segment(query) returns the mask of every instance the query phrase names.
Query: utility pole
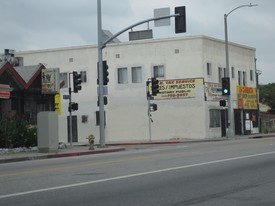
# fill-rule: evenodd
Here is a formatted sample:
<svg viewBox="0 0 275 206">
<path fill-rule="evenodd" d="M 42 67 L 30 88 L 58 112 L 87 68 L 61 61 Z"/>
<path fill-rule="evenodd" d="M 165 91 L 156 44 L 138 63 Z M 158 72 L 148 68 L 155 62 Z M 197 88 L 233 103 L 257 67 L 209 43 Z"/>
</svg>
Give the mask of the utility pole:
<svg viewBox="0 0 275 206">
<path fill-rule="evenodd" d="M 228 34 L 227 21 L 227 17 L 234 11 L 241 8 L 245 7 L 249 7 L 258 6 L 257 4 L 251 4 L 251 3 L 248 5 L 242 5 L 235 8 L 226 14 L 224 14 L 224 20 L 225 38 L 225 48 L 226 66 L 226 77 L 229 77 L 230 79 L 230 73 L 229 58 L 228 39 Z M 233 110 L 231 94 L 227 96 L 228 104 L 228 123 L 229 121 L 228 131 L 226 136 L 229 137 L 233 137 L 235 133 L 234 128 L 235 126 L 233 125 L 235 121 L 234 120 L 234 115 Z"/>
</svg>

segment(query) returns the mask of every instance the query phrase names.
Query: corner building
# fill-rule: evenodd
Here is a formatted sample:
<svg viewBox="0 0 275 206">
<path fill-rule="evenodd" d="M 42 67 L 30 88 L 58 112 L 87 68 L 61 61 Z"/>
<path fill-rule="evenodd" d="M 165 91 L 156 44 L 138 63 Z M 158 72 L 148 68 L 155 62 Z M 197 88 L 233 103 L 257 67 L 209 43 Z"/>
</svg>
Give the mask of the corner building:
<svg viewBox="0 0 275 206">
<path fill-rule="evenodd" d="M 152 77 L 156 77 L 160 84 L 160 93 L 150 102 L 158 104 L 158 110 L 152 113 L 152 141 L 158 140 L 179 139 L 187 138 L 194 139 L 215 138 L 225 136 L 227 129 L 227 106 L 221 108 L 220 101 L 223 97 L 221 91 L 221 80 L 226 75 L 225 46 L 224 41 L 205 36 L 192 36 L 187 37 L 134 41 L 130 42 L 110 44 L 103 50 L 103 58 L 109 66 L 108 103 L 105 107 L 106 115 L 106 143 L 116 142 L 149 141 L 148 104 L 146 96 L 146 81 Z M 96 116 L 98 95 L 97 94 L 97 45 L 18 52 L 16 55 L 24 58 L 25 65 L 30 65 L 42 63 L 48 68 L 59 68 L 61 84 L 60 95 L 68 95 L 68 89 L 69 73 L 73 71 L 81 72 L 82 78 L 82 90 L 72 95 L 72 101 L 78 103 L 79 107 L 78 111 L 73 112 L 73 142 L 87 142 L 86 137 L 91 133 L 95 135 L 97 143 L 99 139 L 99 128 L 96 124 Z M 255 56 L 255 48 L 234 43 L 229 43 L 229 50 L 231 89 L 231 116 L 235 135 L 240 135 L 258 132 L 258 113 L 256 89 Z M 68 100 L 62 98 L 61 105 L 61 115 L 59 115 L 59 141 L 68 143 Z M 253 95 L 244 93 L 239 91 L 253 91 Z"/>
</svg>

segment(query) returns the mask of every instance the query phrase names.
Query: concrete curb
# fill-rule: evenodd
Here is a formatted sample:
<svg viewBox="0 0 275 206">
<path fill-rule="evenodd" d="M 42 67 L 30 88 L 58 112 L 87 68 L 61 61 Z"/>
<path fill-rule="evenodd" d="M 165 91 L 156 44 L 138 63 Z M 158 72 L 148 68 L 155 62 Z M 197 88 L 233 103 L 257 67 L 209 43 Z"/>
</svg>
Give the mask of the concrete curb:
<svg viewBox="0 0 275 206">
<path fill-rule="evenodd" d="M 112 149 L 107 149 L 97 150 L 93 150 L 81 152 L 62 153 L 58 154 L 51 154 L 47 155 L 47 158 L 56 158 L 71 157 L 87 155 L 94 154 L 108 153 L 124 151 L 127 149 L 124 148 L 116 148 Z"/>
<path fill-rule="evenodd" d="M 36 155 L 25 157 L 19 157 L 3 159 L 0 159 L 0 164 L 5 163 L 9 163 L 25 161 L 32 160 L 51 159 L 56 158 L 73 157 L 87 155 L 95 154 L 110 153 L 124 151 L 127 149 L 123 148 L 115 148 L 111 149 L 105 148 L 107 149 L 93 150 L 88 151 L 72 152 L 62 153 L 50 154 L 46 154 Z"/>
<path fill-rule="evenodd" d="M 125 146 L 140 145 L 157 145 L 172 144 L 178 144 L 183 143 L 182 141 L 178 140 L 174 141 L 167 141 L 151 142 L 130 142 L 114 143 L 110 143 L 106 145 L 108 146 Z"/>
<path fill-rule="evenodd" d="M 263 138 L 275 137 L 275 134 L 273 133 L 269 134 L 264 134 L 252 135 L 248 138 L 250 139 L 254 139 Z"/>
</svg>

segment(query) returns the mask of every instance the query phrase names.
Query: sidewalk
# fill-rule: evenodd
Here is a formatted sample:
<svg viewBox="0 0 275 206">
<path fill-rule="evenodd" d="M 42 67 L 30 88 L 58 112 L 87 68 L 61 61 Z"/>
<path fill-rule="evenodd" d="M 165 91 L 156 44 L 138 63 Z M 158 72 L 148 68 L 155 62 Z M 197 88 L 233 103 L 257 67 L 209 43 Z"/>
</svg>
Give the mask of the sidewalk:
<svg viewBox="0 0 275 206">
<path fill-rule="evenodd" d="M 170 140 L 146 142 L 112 142 L 108 144 L 106 148 L 100 148 L 95 145 L 95 150 L 89 150 L 89 146 L 87 145 L 74 144 L 73 146 L 69 146 L 65 149 L 60 149 L 55 153 L 40 153 L 36 151 L 21 152 L 0 154 L 0 163 L 6 163 L 22 161 L 44 159 L 69 157 L 86 155 L 117 152 L 128 150 L 139 149 L 144 149 L 163 145 L 176 144 L 176 145 L 180 144 L 191 143 L 206 142 L 221 141 L 243 139 L 253 139 L 260 138 L 275 137 L 275 133 L 268 134 L 259 134 L 236 136 L 232 138 L 221 137 L 223 138 L 200 139 L 196 140 L 190 139 Z"/>
</svg>

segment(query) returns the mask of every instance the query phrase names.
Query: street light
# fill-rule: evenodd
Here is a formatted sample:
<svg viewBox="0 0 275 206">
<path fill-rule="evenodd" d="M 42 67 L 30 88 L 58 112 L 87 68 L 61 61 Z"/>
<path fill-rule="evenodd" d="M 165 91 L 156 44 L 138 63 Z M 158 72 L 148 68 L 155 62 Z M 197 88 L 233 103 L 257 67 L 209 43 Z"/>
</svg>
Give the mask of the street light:
<svg viewBox="0 0 275 206">
<path fill-rule="evenodd" d="M 245 7 L 249 7 L 258 6 L 257 4 L 253 4 L 249 3 L 251 4 L 242 5 L 237 7 L 233 9 L 229 12 L 226 14 L 224 14 L 224 18 L 225 36 L 225 44 L 226 62 L 226 77 L 230 77 L 229 66 L 229 59 L 228 42 L 228 36 L 227 21 L 227 17 L 234 11 L 241 8 Z M 231 118 L 232 114 L 231 109 L 231 98 L 229 94 L 228 99 L 228 120 L 230 123 L 228 129 L 227 137 L 231 137 L 234 136 L 233 126 L 234 120 L 234 118 Z"/>
</svg>

